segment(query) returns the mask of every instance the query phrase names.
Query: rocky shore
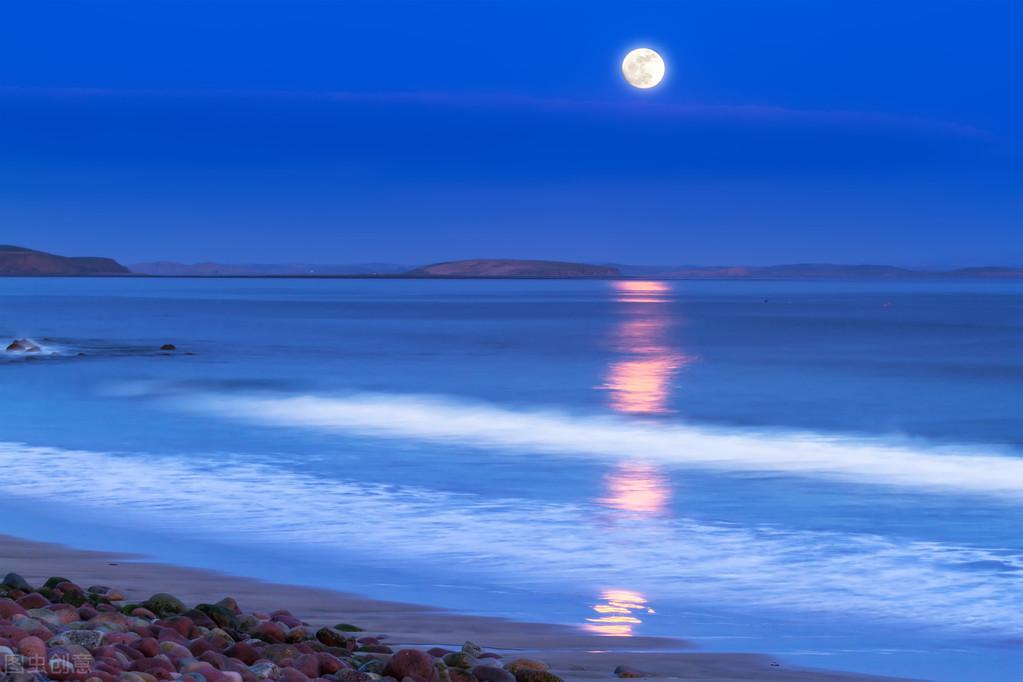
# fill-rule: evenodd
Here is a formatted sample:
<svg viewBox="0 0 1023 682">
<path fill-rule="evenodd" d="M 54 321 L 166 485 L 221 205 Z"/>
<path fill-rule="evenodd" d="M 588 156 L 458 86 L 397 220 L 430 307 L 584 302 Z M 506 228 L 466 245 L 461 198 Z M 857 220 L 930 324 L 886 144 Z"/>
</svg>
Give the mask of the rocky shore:
<svg viewBox="0 0 1023 682">
<path fill-rule="evenodd" d="M 25 682 L 49 677 L 45 662 L 57 657 L 53 679 L 134 682 L 186 678 L 188 682 L 269 679 L 279 670 L 279 679 L 370 680 L 391 676 L 396 682 L 558 682 L 589 682 L 641 675 L 656 679 L 716 682 L 861 682 L 883 678 L 828 671 L 792 668 L 762 654 L 700 652 L 684 640 L 649 636 L 613 637 L 590 633 L 576 627 L 463 614 L 427 606 L 378 600 L 321 588 L 260 581 L 213 571 L 147 561 L 144 557 L 86 550 L 0 535 L 0 577 L 10 570 L 24 577 L 8 576 L 0 590 L 0 648 L 0 666 L 13 660 L 27 671 L 0 673 L 0 682 Z M 392 659 L 397 667 L 420 662 L 420 668 L 387 668 Z M 98 665 L 112 654 L 107 672 Z M 327 673 L 336 658 L 342 667 Z"/>
<path fill-rule="evenodd" d="M 469 640 L 458 650 L 436 647 L 427 649 L 395 648 L 386 643 L 387 635 L 366 633 L 359 627 L 345 623 L 315 628 L 287 610 L 245 613 L 233 597 L 189 606 L 169 593 L 158 593 L 139 603 L 130 602 L 122 591 L 108 586 L 81 586 L 64 577 L 54 576 L 35 587 L 17 573 L 8 573 L 0 584 L 0 670 L 13 682 L 24 680 L 79 680 L 85 682 L 152 682 L 181 679 L 191 682 L 257 682 L 261 680 L 363 682 L 563 682 L 544 663 L 526 658 L 504 661 L 501 654 L 486 651 Z M 623 667 L 619 676 L 639 675 Z"/>
</svg>

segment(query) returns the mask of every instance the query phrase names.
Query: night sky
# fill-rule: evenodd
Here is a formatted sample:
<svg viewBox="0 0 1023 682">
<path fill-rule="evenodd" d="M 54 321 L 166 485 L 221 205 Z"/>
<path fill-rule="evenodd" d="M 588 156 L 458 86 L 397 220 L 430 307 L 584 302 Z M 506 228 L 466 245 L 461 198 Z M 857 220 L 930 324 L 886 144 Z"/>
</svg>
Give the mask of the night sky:
<svg viewBox="0 0 1023 682">
<path fill-rule="evenodd" d="M 616 1 L 149 0 L 70 2 L 11 0 L 0 11 L 0 241 L 72 255 L 108 255 L 122 260 L 349 263 L 380 261 L 411 264 L 470 257 L 514 257 L 654 264 L 759 264 L 815 261 L 935 266 L 1023 263 L 1023 2 L 997 1 L 795 0 Z M 618 63 L 629 49 L 643 45 L 660 50 L 669 65 L 665 83 L 649 92 L 632 89 L 622 80 Z"/>
</svg>

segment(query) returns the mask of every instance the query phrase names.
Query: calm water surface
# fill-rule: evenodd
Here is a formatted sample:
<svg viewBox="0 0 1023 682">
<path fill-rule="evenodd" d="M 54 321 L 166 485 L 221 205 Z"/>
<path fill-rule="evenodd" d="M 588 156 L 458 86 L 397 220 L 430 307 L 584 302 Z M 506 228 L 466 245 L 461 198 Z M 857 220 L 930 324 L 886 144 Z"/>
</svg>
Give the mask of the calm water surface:
<svg viewBox="0 0 1023 682">
<path fill-rule="evenodd" d="M 784 662 L 946 680 L 1005 680 L 1023 677 L 1023 287 L 1012 283 L 760 283 L 0 279 L 0 338 L 31 337 L 44 345 L 40 357 L 7 357 L 1 362 L 0 507 L 11 532 L 87 547 L 140 551 L 164 560 L 498 615 L 569 623 L 608 635 L 663 634 L 695 639 L 710 650 L 772 651 Z M 173 355 L 155 351 L 166 341 L 178 345 Z"/>
</svg>

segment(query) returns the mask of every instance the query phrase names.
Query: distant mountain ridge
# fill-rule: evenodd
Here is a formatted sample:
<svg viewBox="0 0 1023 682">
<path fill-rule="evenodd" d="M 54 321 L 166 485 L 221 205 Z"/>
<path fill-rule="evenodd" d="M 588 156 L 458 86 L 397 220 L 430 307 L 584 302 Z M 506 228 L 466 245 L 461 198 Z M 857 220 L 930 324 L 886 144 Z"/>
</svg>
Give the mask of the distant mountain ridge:
<svg viewBox="0 0 1023 682">
<path fill-rule="evenodd" d="M 211 262 L 185 264 L 169 261 L 152 261 L 125 267 L 110 257 L 67 257 L 14 245 L 0 245 L 0 276 L 120 276 L 131 275 L 177 277 L 355 277 L 462 278 L 606 278 L 700 280 L 768 280 L 819 281 L 838 280 L 893 281 L 948 279 L 999 280 L 1023 280 L 1023 267 L 1003 266 L 977 266 L 952 269 L 915 269 L 888 265 L 858 264 L 801 263 L 763 266 L 719 265 L 633 265 L 613 263 L 594 264 L 560 261 L 521 259 L 472 259 L 441 262 L 414 268 L 392 263 L 368 263 L 341 265 L 293 264 L 227 264 Z"/>
<path fill-rule="evenodd" d="M 113 259 L 102 257 L 68 257 L 11 245 L 0 245 L 0 276 L 95 276 L 128 275 L 130 271 Z"/>
<path fill-rule="evenodd" d="M 625 277 L 649 277 L 671 279 L 750 280 L 872 280 L 876 281 L 895 280 L 953 279 L 1023 279 L 1023 268 L 992 266 L 973 267 L 945 270 L 929 270 L 870 264 L 850 265 L 819 263 L 801 263 L 767 266 L 639 266 L 615 265 Z"/>
<path fill-rule="evenodd" d="M 622 274 L 617 267 L 558 261 L 503 259 L 470 259 L 437 263 L 425 266 L 409 271 L 406 275 L 412 277 L 421 277 L 514 278 L 518 277 L 557 278 L 598 278 L 617 277 Z"/>
</svg>

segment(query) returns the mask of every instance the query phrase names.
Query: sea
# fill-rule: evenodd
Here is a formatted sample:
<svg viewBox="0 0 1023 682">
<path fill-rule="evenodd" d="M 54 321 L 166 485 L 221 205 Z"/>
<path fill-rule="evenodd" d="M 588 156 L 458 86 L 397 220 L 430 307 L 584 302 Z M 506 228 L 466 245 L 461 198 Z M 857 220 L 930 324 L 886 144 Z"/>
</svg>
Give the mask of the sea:
<svg viewBox="0 0 1023 682">
<path fill-rule="evenodd" d="M 560 623 L 608 636 L 661 635 L 688 639 L 707 651 L 766 652 L 791 665 L 960 682 L 1023 680 L 1023 282 L 775 282 L 327 279 L 0 278 L 0 340 L 33 339 L 40 353 L 0 353 L 0 508 L 5 533 L 84 548 L 143 554 L 156 560 L 520 620 Z"/>
</svg>

